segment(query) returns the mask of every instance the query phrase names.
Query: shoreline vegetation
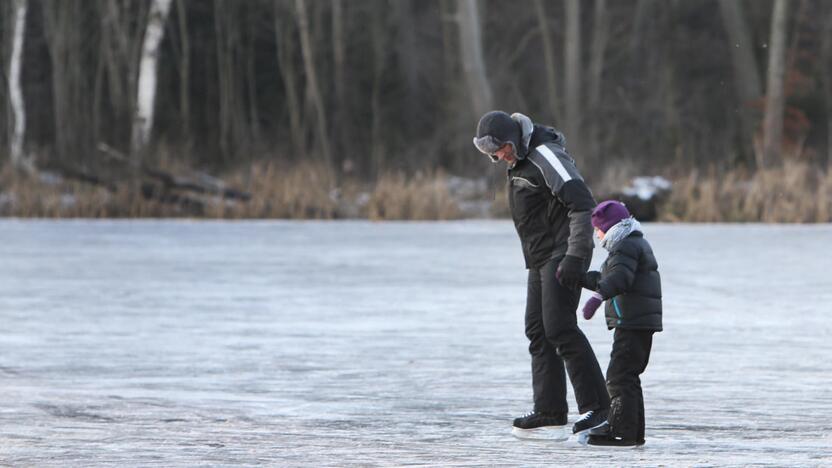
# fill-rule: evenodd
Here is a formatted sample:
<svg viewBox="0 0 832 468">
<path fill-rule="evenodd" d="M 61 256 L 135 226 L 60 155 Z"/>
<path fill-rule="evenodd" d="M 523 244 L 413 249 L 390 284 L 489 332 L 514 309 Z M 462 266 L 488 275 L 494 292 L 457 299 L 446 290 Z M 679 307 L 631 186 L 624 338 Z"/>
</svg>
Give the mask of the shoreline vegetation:
<svg viewBox="0 0 832 468">
<path fill-rule="evenodd" d="M 0 216 L 28 218 L 193 218 L 216 219 L 365 219 L 377 221 L 392 220 L 443 220 L 489 218 L 507 218 L 509 213 L 502 181 L 484 177 L 479 179 L 458 177 L 439 170 L 413 172 L 389 171 L 381 173 L 373 183 L 342 175 L 337 182 L 323 166 L 309 163 L 292 165 L 260 161 L 245 168 L 224 172 L 218 180 L 251 196 L 244 200 L 227 198 L 213 193 L 186 193 L 167 187 L 164 191 L 130 190 L 131 184 L 94 184 L 43 171 L 35 175 L 23 175 L 6 164 L 0 171 Z M 780 167 L 753 172 L 737 169 L 727 171 L 695 170 L 668 177 L 673 187 L 650 202 L 656 211 L 653 220 L 668 222 L 729 222 L 818 223 L 832 222 L 832 171 L 819 169 L 807 163 L 793 162 Z M 598 200 L 616 197 L 629 179 L 620 175 L 600 177 L 597 183 L 589 182 Z M 181 167 L 164 167 L 174 175 Z"/>
</svg>

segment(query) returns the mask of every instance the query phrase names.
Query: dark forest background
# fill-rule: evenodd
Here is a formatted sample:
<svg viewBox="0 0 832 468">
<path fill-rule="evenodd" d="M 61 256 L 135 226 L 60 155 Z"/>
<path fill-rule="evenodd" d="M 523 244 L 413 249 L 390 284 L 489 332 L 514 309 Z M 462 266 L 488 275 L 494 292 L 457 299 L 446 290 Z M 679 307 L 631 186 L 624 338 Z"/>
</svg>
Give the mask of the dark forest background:
<svg viewBox="0 0 832 468">
<path fill-rule="evenodd" d="M 561 128 L 587 179 L 601 178 L 601 171 L 624 165 L 632 172 L 682 174 L 694 169 L 755 171 L 796 161 L 823 170 L 832 162 L 832 2 L 817 0 L 517 0 L 173 0 L 165 17 L 156 70 L 157 83 L 151 132 L 145 144 L 135 142 L 137 91 L 143 45 L 154 2 L 135 0 L 4 0 L 0 5 L 3 74 L 0 89 L 0 156 L 3 160 L 27 158 L 40 168 L 80 168 L 94 174 L 103 145 L 137 161 L 169 160 L 220 173 L 268 160 L 290 165 L 301 161 L 325 168 L 334 187 L 344 176 L 372 182 L 389 171 L 413 172 L 439 168 L 452 174 L 484 177 L 492 168 L 470 143 L 479 114 L 490 109 L 524 112 L 534 120 Z M 9 83 L 15 13 L 22 3 L 27 5 L 20 80 L 25 110 L 23 155 L 14 159 L 9 150 L 15 126 Z"/>
</svg>

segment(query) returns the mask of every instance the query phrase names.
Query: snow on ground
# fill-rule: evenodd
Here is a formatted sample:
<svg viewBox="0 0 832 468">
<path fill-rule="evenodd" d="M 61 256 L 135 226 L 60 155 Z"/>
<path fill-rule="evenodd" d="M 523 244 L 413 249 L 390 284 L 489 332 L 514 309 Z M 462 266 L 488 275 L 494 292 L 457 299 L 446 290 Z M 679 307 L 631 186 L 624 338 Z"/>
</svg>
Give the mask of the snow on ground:
<svg viewBox="0 0 832 468">
<path fill-rule="evenodd" d="M 635 450 L 615 451 L 582 447 L 573 440 L 564 443 L 520 441 L 510 435 L 510 420 L 530 408 L 530 374 L 523 327 L 525 277 L 518 241 L 509 222 L 399 223 L 331 222 L 45 221 L 5 220 L 0 225 L 0 464 L 18 466 L 160 465 L 395 466 L 645 465 L 650 466 L 828 466 L 832 464 L 832 280 L 828 270 L 832 226 L 700 225 L 645 225 L 660 263 L 665 297 L 665 331 L 656 336 L 650 366 L 643 377 L 647 416 L 647 446 Z M 600 317 L 582 324 L 605 368 L 612 338 Z M 596 266 L 604 253 L 596 248 Z"/>
</svg>

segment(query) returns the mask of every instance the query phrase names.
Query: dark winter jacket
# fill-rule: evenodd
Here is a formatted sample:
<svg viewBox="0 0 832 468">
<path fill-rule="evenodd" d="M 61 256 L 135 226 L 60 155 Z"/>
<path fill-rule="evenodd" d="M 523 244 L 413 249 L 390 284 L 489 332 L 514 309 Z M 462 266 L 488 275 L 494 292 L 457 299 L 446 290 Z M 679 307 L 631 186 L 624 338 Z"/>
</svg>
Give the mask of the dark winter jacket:
<svg viewBox="0 0 832 468">
<path fill-rule="evenodd" d="M 594 245 L 592 237 L 593 231 L 590 221 L 591 211 L 597 204 L 578 171 L 573 160 L 567 152 L 563 135 L 549 127 L 534 125 L 531 135 L 524 135 L 529 143 L 518 149 L 520 159 L 507 172 L 509 205 L 517 232 L 520 238 L 527 268 L 540 268 L 548 261 L 566 254 L 585 259 L 590 259 Z"/>
<path fill-rule="evenodd" d="M 636 329 L 662 331 L 662 317 L 661 284 L 657 261 L 649 244 L 644 238 L 642 232 L 636 231 L 621 241 L 611 252 L 601 268 L 601 276 L 596 289 L 606 301 L 605 312 L 608 328 Z"/>
</svg>

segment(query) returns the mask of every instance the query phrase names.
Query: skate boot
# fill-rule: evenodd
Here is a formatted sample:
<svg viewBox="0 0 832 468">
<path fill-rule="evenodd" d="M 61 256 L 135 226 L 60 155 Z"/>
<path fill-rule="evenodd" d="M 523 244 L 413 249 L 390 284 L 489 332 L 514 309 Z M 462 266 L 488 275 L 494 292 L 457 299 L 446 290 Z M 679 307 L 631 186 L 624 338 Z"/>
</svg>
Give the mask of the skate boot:
<svg viewBox="0 0 832 468">
<path fill-rule="evenodd" d="M 592 429 L 606 422 L 608 411 L 604 409 L 602 410 L 591 410 L 585 413 L 573 424 L 573 433 L 578 433 Z"/>
<path fill-rule="evenodd" d="M 568 439 L 568 434 L 566 430 L 567 418 L 567 413 L 551 413 L 545 412 L 533 411 L 523 416 L 515 419 L 513 423 L 512 433 L 516 438 L 527 439 L 556 440 L 560 441 Z"/>
<path fill-rule="evenodd" d="M 587 431 L 585 440 L 579 442 L 594 446 L 617 447 L 636 447 L 644 445 L 645 442 L 643 438 L 630 440 L 622 437 L 613 435 L 608 421 L 604 421 L 602 424 Z"/>
</svg>

